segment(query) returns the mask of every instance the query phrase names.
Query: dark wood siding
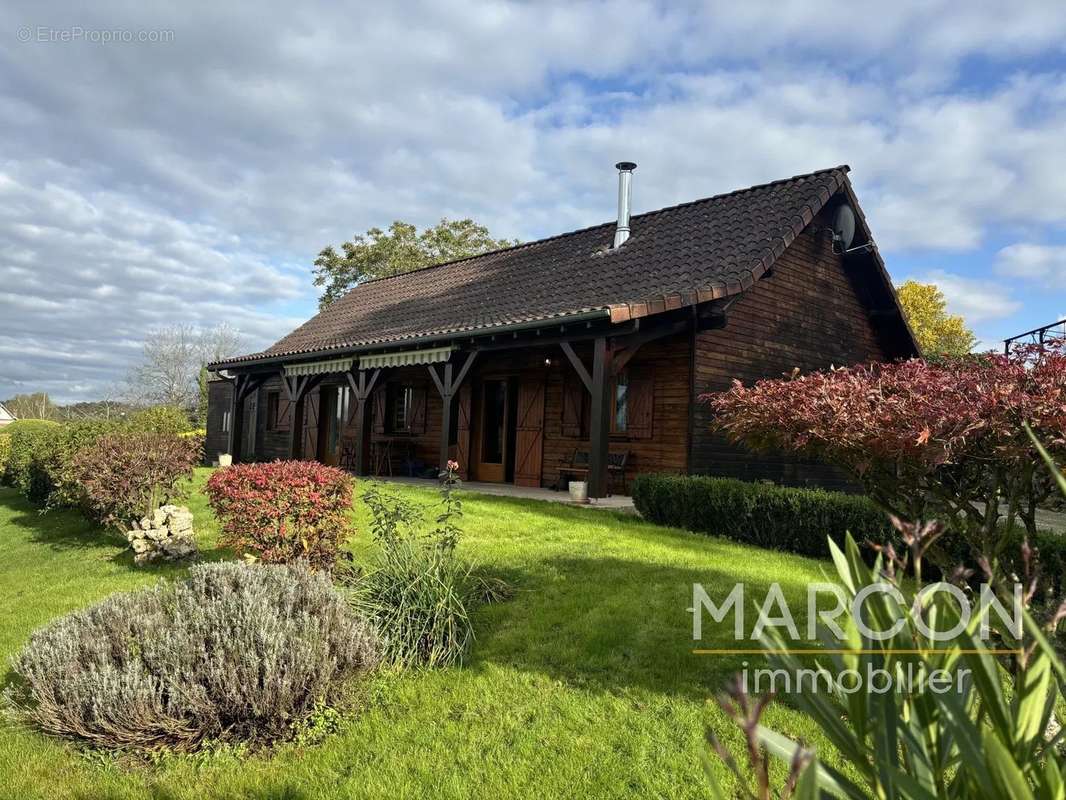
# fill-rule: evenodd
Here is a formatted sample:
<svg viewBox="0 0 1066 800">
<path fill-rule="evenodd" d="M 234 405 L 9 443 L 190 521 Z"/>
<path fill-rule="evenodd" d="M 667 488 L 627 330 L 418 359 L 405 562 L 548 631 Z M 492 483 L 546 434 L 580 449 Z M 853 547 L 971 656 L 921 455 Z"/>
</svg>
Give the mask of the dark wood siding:
<svg viewBox="0 0 1066 800">
<path fill-rule="evenodd" d="M 223 430 L 223 419 L 226 412 L 230 411 L 232 400 L 232 383 L 224 380 L 215 380 L 208 383 L 208 408 L 204 454 L 204 463 L 209 464 L 214 463 L 220 454 L 226 453 L 228 449 L 228 433 Z"/>
<path fill-rule="evenodd" d="M 859 299 L 863 281 L 873 276 L 850 273 L 842 257 L 833 253 L 829 239 L 821 233 L 828 222 L 817 218 L 780 257 L 771 274 L 738 298 L 728 312 L 726 328 L 698 333 L 695 337 L 693 394 L 697 399 L 700 394 L 727 389 L 735 378 L 748 385 L 762 378 L 779 377 L 797 368 L 806 371 L 886 358 L 865 305 Z M 705 405 L 697 402 L 693 410 L 692 472 L 732 476 L 750 480 L 767 479 L 790 485 L 821 485 L 833 488 L 851 488 L 841 474 L 823 465 L 767 454 L 753 454 L 730 444 L 721 436 L 710 432 L 711 419 Z"/>
</svg>

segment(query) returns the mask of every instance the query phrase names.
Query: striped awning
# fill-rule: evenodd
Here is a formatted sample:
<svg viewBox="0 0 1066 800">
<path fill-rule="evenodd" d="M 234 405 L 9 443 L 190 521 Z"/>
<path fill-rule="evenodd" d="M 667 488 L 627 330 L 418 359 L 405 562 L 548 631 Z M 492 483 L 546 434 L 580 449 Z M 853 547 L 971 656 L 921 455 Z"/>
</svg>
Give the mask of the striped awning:
<svg viewBox="0 0 1066 800">
<path fill-rule="evenodd" d="M 365 369 L 433 364 L 447 361 L 454 349 L 451 345 L 432 349 L 401 351 L 359 357 L 359 369 Z"/>
<path fill-rule="evenodd" d="M 302 376 L 317 375 L 329 373 L 347 372 L 351 369 L 354 359 L 348 358 L 313 362 L 290 364 L 284 365 L 284 372 L 286 376 Z"/>
</svg>

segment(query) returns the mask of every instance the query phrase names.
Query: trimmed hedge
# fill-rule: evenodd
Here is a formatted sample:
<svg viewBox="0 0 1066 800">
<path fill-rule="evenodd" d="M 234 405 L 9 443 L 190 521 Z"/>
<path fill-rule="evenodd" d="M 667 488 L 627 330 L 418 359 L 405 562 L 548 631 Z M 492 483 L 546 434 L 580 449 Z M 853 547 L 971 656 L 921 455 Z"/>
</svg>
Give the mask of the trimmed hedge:
<svg viewBox="0 0 1066 800">
<path fill-rule="evenodd" d="M 16 421 L 5 427 L 4 432 L 10 439 L 10 447 L 4 474 L 4 482 L 14 487 L 24 494 L 28 496 L 32 478 L 32 468 L 43 448 L 47 451 L 51 449 L 46 443 L 60 431 L 60 424 L 46 420 L 25 419 Z"/>
<path fill-rule="evenodd" d="M 725 478 L 663 474 L 642 474 L 633 483 L 634 504 L 645 519 L 661 524 L 724 537 L 762 547 L 817 557 L 828 556 L 827 536 L 839 543 L 849 531 L 857 541 L 885 542 L 895 539 L 889 517 L 866 497 L 816 489 L 789 488 Z"/>
<path fill-rule="evenodd" d="M 11 442 L 11 435 L 5 432 L 0 432 L 0 483 L 4 483 L 4 477 L 6 469 L 6 465 L 10 454 Z"/>
</svg>

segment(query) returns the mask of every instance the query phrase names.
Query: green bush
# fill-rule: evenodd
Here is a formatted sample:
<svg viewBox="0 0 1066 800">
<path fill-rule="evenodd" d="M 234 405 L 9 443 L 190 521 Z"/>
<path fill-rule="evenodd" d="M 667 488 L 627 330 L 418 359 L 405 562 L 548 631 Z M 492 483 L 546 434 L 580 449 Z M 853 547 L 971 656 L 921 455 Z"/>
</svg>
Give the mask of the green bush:
<svg viewBox="0 0 1066 800">
<path fill-rule="evenodd" d="M 130 416 L 127 424 L 133 431 L 142 432 L 173 434 L 180 434 L 190 431 L 193 427 L 188 415 L 184 410 L 171 406 L 153 406 L 139 411 Z"/>
<path fill-rule="evenodd" d="M 10 433 L 0 432 L 0 483 L 3 483 L 8 459 L 10 453 L 11 441 Z"/>
<path fill-rule="evenodd" d="M 19 680 L 5 691 L 6 706 L 16 718 L 49 734 L 102 747 L 139 750 L 159 749 L 194 750 L 209 742 L 246 742 L 261 744 L 290 737 L 315 714 L 339 699 L 347 680 L 377 664 L 377 642 L 368 625 L 355 615 L 324 573 L 314 573 L 305 565 L 250 565 L 230 562 L 192 567 L 188 579 L 115 595 L 92 607 L 69 614 L 36 631 L 11 665 Z"/>
<path fill-rule="evenodd" d="M 11 455 L 9 462 L 8 481 L 17 488 L 34 504 L 41 507 L 80 506 L 83 498 L 73 465 L 75 455 L 104 435 L 120 429 L 122 423 L 98 420 L 60 424 L 46 421 L 20 421 L 7 427 L 21 426 L 12 432 Z"/>
<path fill-rule="evenodd" d="M 827 536 L 839 541 L 847 531 L 858 539 L 881 543 L 895 539 L 888 516 L 865 497 L 821 490 L 789 488 L 724 478 L 662 474 L 644 474 L 637 477 L 633 484 L 634 505 L 644 518 L 657 523 L 723 537 L 763 547 L 818 557 L 828 556 Z"/>
<path fill-rule="evenodd" d="M 14 487 L 27 496 L 31 481 L 32 466 L 42 446 L 51 436 L 55 435 L 60 427 L 58 423 L 46 420 L 35 420 L 27 419 L 16 421 L 5 427 L 4 432 L 10 439 L 10 447 L 4 475 L 4 482 Z"/>
</svg>

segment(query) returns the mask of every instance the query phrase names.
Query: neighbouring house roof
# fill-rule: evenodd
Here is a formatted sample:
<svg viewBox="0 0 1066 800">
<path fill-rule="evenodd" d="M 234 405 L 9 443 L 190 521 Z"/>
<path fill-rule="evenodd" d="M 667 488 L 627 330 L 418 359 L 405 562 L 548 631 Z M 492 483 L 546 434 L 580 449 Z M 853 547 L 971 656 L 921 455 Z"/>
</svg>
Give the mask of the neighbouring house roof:
<svg viewBox="0 0 1066 800">
<path fill-rule="evenodd" d="M 359 285 L 265 351 L 223 362 L 225 366 L 266 359 L 377 346 L 384 347 L 419 339 L 476 333 L 528 323 L 556 321 L 598 315 L 616 322 L 737 294 L 754 285 L 835 194 L 841 191 L 854 198 L 844 165 L 633 216 L 632 234 L 622 247 L 611 250 L 615 221 Z"/>
<path fill-rule="evenodd" d="M 16 420 L 16 417 L 0 402 L 0 425 L 4 425 Z"/>
</svg>

